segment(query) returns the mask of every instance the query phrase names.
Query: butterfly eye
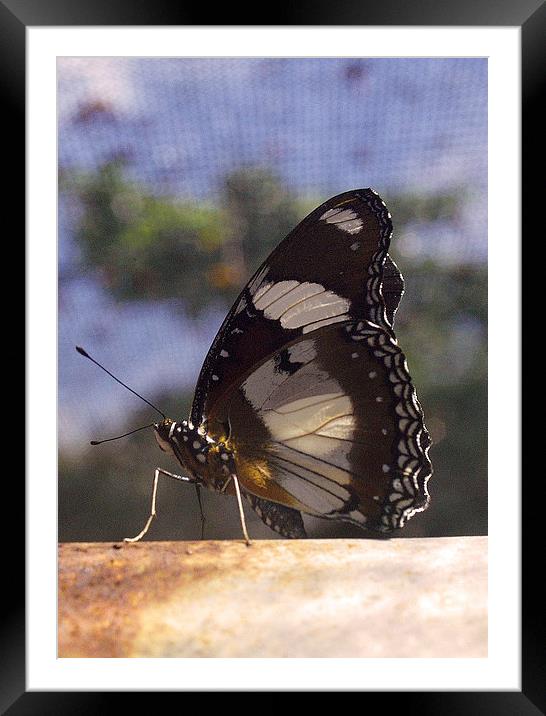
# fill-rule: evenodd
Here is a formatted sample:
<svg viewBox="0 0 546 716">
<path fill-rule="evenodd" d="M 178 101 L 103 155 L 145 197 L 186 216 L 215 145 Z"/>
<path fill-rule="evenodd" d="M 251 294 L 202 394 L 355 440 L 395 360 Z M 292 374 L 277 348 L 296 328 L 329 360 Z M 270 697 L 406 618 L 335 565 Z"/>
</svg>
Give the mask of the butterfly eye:
<svg viewBox="0 0 546 716">
<path fill-rule="evenodd" d="M 169 436 L 162 435 L 160 430 L 156 430 L 155 433 L 156 440 L 161 450 L 166 453 L 173 454 L 173 449 L 168 437 Z"/>
</svg>

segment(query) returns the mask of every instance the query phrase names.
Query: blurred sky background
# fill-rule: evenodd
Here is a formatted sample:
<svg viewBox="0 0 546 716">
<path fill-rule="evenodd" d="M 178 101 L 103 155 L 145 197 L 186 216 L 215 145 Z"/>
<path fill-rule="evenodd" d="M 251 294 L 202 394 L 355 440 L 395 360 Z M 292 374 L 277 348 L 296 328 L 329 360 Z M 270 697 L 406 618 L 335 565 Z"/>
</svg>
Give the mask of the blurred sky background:
<svg viewBox="0 0 546 716">
<path fill-rule="evenodd" d="M 396 327 L 436 446 L 430 453 L 437 472 L 430 482 L 432 508 L 409 524 L 407 535 L 486 533 L 486 421 L 487 99 L 487 59 L 429 59 L 337 58 L 281 59 L 58 58 L 59 264 L 59 364 L 60 536 L 64 539 L 116 539 L 139 531 L 147 515 L 153 467 L 163 459 L 151 433 L 91 449 L 89 439 L 111 436 L 156 418 L 137 399 L 75 353 L 74 345 L 83 345 L 110 370 L 142 394 L 174 410 L 173 418 L 184 419 L 201 364 L 233 297 L 265 256 L 308 211 L 332 195 L 354 188 L 373 186 L 387 203 L 394 220 L 393 254 L 407 281 Z M 194 495 L 177 484 L 160 488 L 175 504 L 150 538 L 198 537 Z M 176 222 L 181 221 L 180 242 L 197 247 L 187 262 L 157 255 L 144 236 L 165 236 L 164 245 L 177 242 Z M 229 505 L 229 530 L 221 521 L 223 507 L 210 495 L 210 537 L 238 536 L 236 511 Z M 245 276 L 228 277 L 233 245 L 242 253 Z M 270 235 L 260 244 L 259 206 L 270 212 Z M 330 525 L 316 528 L 316 536 L 355 535 L 348 526 L 335 533 Z M 256 535 L 274 538 L 274 534 L 253 521 Z M 247 229 L 250 237 L 236 244 L 237 226 Z M 253 201 L 257 208 L 251 217 L 241 215 Z M 142 262 L 157 274 L 142 274 Z"/>
</svg>

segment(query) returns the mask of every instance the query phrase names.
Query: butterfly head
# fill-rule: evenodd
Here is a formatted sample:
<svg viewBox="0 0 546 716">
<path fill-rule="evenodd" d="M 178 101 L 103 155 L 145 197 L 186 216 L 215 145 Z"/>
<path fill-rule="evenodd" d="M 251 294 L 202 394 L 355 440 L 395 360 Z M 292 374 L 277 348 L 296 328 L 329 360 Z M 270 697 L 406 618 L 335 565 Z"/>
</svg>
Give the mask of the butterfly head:
<svg viewBox="0 0 546 716">
<path fill-rule="evenodd" d="M 208 463 L 208 455 L 211 443 L 202 429 L 195 428 L 191 422 L 185 420 L 179 421 L 174 421 L 166 417 L 163 421 L 154 424 L 155 437 L 161 450 L 173 456 L 180 462 L 194 472 L 203 470 Z"/>
<path fill-rule="evenodd" d="M 173 434 L 176 427 L 176 422 L 169 418 L 165 418 L 163 421 L 153 424 L 156 440 L 161 450 L 166 453 L 173 454 L 173 450 L 171 440 Z"/>
</svg>

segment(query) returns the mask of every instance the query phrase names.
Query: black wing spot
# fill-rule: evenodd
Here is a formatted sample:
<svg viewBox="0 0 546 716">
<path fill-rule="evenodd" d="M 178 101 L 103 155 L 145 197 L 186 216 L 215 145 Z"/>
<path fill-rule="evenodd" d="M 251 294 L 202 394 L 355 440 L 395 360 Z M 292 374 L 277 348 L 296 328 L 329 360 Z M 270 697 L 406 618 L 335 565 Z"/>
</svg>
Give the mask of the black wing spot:
<svg viewBox="0 0 546 716">
<path fill-rule="evenodd" d="M 283 373 L 288 375 L 292 375 L 298 371 L 305 363 L 291 360 L 291 355 L 288 349 L 284 348 L 274 357 L 275 365 L 275 371 L 278 373 Z"/>
</svg>

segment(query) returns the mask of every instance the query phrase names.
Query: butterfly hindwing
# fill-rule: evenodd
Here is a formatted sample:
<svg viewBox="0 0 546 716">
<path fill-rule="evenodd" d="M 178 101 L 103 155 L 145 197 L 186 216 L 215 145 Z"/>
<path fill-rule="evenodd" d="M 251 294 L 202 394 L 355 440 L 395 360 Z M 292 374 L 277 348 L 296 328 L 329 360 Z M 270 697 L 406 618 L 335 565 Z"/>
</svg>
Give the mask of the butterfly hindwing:
<svg viewBox="0 0 546 716">
<path fill-rule="evenodd" d="M 297 511 L 331 519 L 341 519 L 368 528 L 385 532 L 401 526 L 412 514 L 425 508 L 428 501 L 426 485 L 431 469 L 427 454 L 429 439 L 403 354 L 388 332 L 371 322 L 357 320 L 323 327 L 318 331 L 303 335 L 266 359 L 250 373 L 228 399 L 217 404 L 211 425 L 230 425 L 230 440 L 235 452 L 238 476 L 246 492 Z"/>
<path fill-rule="evenodd" d="M 301 539 L 307 536 L 305 530 L 302 517 L 300 512 L 291 508 L 257 497 L 250 493 L 245 493 L 245 496 L 250 503 L 252 507 L 266 525 L 286 538 L 297 539 Z"/>
<path fill-rule="evenodd" d="M 236 384 L 244 374 L 265 357 L 300 335 L 318 330 L 324 325 L 356 318 L 370 320 L 390 331 L 395 311 L 403 291 L 403 280 L 397 267 L 387 255 L 392 229 L 390 215 L 380 197 L 371 188 L 347 192 L 332 198 L 310 213 L 279 245 L 252 277 L 228 314 L 207 355 L 197 385 L 191 416 L 192 423 L 199 425 L 207 421 L 217 401 Z"/>
</svg>

